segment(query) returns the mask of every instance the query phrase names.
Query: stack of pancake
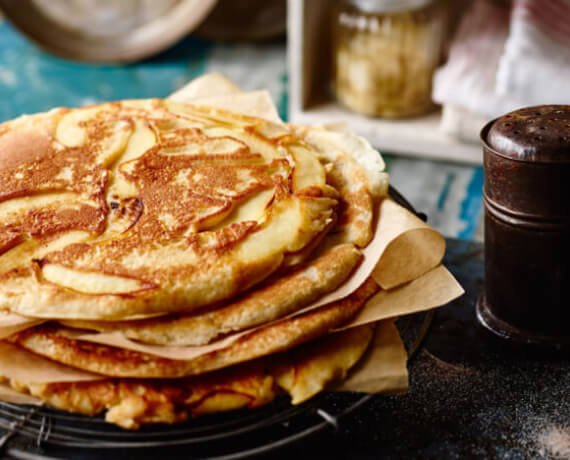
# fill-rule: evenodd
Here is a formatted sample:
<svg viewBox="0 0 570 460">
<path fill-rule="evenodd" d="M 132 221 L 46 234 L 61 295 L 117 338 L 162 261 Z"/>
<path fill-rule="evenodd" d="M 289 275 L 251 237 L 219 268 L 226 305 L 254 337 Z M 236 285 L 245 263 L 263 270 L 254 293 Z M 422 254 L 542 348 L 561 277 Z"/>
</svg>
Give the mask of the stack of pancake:
<svg viewBox="0 0 570 460">
<path fill-rule="evenodd" d="M 344 378 L 365 352 L 374 334 L 373 324 L 332 333 L 356 315 L 380 288 L 370 277 L 347 297 L 307 310 L 346 282 L 362 261 L 362 251 L 372 240 L 377 203 L 386 195 L 388 182 L 381 156 L 359 137 L 322 128 L 295 127 L 213 108 L 156 99 L 108 103 L 80 109 L 55 109 L 47 113 L 27 116 L 0 125 L 0 309 L 44 321 L 10 336 L 3 341 L 16 353 L 23 350 L 73 368 L 99 375 L 99 379 L 80 382 L 32 383 L 9 379 L 9 385 L 61 409 L 93 415 L 106 411 L 106 420 L 131 429 L 146 423 L 174 423 L 196 415 L 270 403 L 279 393 L 289 393 L 294 404 L 307 400 L 335 380 Z M 135 343 L 167 349 L 200 350 L 192 357 L 178 360 L 81 338 L 87 333 L 113 334 Z"/>
</svg>

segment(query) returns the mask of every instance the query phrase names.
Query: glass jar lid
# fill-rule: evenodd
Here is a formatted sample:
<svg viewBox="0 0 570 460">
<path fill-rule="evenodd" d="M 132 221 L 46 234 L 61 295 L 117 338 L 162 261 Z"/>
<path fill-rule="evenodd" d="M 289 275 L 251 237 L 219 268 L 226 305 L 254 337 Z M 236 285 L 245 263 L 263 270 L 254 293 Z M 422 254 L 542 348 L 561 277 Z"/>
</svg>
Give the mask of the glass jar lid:
<svg viewBox="0 0 570 460">
<path fill-rule="evenodd" d="M 434 0 L 346 0 L 347 3 L 352 5 L 364 12 L 371 13 L 379 13 L 394 12 L 419 9 L 434 2 Z"/>
</svg>

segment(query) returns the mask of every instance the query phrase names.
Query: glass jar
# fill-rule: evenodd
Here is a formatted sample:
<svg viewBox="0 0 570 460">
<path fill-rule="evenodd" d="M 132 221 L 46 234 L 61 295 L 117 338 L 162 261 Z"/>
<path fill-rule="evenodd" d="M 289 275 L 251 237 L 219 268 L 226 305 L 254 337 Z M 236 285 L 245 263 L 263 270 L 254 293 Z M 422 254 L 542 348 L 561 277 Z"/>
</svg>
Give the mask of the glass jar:
<svg viewBox="0 0 570 460">
<path fill-rule="evenodd" d="M 334 86 L 337 99 L 348 108 L 366 115 L 392 118 L 407 117 L 426 113 L 434 107 L 431 96 L 433 74 L 440 62 L 443 44 L 445 16 L 443 6 L 439 0 L 345 0 L 339 2 L 333 12 L 333 26 Z"/>
</svg>

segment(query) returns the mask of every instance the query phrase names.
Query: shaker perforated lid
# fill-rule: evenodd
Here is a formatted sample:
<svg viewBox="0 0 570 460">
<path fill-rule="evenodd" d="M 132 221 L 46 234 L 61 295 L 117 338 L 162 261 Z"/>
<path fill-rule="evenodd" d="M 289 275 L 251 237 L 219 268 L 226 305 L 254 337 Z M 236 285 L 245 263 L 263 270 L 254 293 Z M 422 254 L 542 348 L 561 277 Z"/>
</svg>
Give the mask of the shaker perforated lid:
<svg viewBox="0 0 570 460">
<path fill-rule="evenodd" d="M 502 156 L 515 160 L 542 163 L 570 163 L 570 105 L 545 105 L 541 106 L 529 107 L 511 112 L 497 119 L 489 129 L 486 141 L 489 146 Z"/>
<path fill-rule="evenodd" d="M 543 229 L 565 223 L 570 222 L 570 131 L 570 105 L 545 105 L 519 109 L 489 122 L 483 129 L 481 133 L 484 155 L 484 190 L 487 207 L 495 216 L 521 226 L 533 225 Z"/>
</svg>

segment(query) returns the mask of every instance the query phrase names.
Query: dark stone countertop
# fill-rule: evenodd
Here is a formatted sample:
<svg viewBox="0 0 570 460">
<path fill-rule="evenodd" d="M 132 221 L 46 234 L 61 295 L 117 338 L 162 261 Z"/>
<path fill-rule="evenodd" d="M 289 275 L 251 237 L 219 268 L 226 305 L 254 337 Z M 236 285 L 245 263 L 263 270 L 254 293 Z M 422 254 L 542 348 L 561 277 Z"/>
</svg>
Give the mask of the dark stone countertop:
<svg viewBox="0 0 570 460">
<path fill-rule="evenodd" d="M 304 441 L 283 455 L 288 457 L 353 458 L 359 459 L 378 458 L 495 458 L 514 459 L 545 458 L 570 458 L 570 359 L 567 351 L 511 346 L 494 337 L 477 323 L 475 316 L 475 303 L 483 285 L 483 248 L 481 244 L 458 240 L 448 240 L 448 248 L 444 263 L 465 288 L 466 295 L 437 311 L 423 346 L 410 365 L 410 392 L 404 396 L 377 396 L 356 412 L 340 419 L 340 430 L 333 433 L 324 433 L 313 439 Z"/>
</svg>

